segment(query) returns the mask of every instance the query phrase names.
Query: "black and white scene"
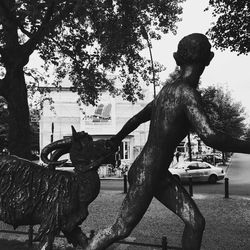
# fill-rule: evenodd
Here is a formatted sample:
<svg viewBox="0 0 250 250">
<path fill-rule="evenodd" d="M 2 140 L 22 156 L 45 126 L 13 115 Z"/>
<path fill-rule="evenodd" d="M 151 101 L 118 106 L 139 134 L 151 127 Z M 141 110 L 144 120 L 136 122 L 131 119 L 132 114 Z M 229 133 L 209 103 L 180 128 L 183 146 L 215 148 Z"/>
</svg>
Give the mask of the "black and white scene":
<svg viewBox="0 0 250 250">
<path fill-rule="evenodd" d="M 250 4 L 249 0 L 150 0 L 146 1 L 118 0 L 0 0 L 0 250 L 168 250 L 250 250 L 250 129 Z"/>
</svg>

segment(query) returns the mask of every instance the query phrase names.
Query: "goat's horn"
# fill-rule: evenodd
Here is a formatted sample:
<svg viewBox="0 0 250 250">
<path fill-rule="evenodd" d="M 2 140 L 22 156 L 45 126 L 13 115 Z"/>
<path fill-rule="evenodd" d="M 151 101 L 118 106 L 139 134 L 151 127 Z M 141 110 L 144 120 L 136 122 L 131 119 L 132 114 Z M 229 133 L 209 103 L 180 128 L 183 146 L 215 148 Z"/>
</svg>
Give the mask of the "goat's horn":
<svg viewBox="0 0 250 250">
<path fill-rule="evenodd" d="M 69 153 L 70 147 L 69 148 L 67 147 L 64 148 L 55 150 L 51 155 L 50 160 L 53 163 L 51 164 L 55 164 L 55 161 L 57 165 L 57 163 L 59 158 L 63 155 Z M 72 167 L 73 165 L 70 163 L 68 163 L 64 166 Z M 66 164 L 66 162 L 68 160 L 64 160 Z"/>
<path fill-rule="evenodd" d="M 65 146 L 65 148 L 57 149 L 53 151 L 51 155 L 49 160 L 51 161 L 49 162 L 54 162 L 58 161 L 59 158 L 63 155 L 69 153 L 69 149 L 70 147 Z"/>
<path fill-rule="evenodd" d="M 62 155 L 69 152 L 71 145 L 72 141 L 72 137 L 67 137 L 69 138 L 62 139 L 51 143 L 44 147 L 41 152 L 41 159 L 44 163 L 49 164 L 58 165 L 62 164 L 66 162 L 65 160 L 59 161 L 51 161 L 56 159 L 56 156 L 58 160 L 60 157 Z M 47 156 L 55 150 L 63 150 L 60 152 L 64 152 L 63 154 L 57 153 L 58 155 L 53 157 L 54 158 L 49 159 Z M 59 157 L 57 156 L 60 155 L 60 156 Z"/>
</svg>

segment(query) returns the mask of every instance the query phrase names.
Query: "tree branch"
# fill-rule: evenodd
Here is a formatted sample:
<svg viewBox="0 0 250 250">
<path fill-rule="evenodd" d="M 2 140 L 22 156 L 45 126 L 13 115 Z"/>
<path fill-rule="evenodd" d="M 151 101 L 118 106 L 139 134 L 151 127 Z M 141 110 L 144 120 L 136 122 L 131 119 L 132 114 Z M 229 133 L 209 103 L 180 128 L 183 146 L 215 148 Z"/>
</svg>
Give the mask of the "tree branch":
<svg viewBox="0 0 250 250">
<path fill-rule="evenodd" d="M 18 19 L 17 21 L 17 25 L 18 27 L 22 32 L 24 34 L 28 37 L 30 38 L 32 35 L 32 33 L 31 33 L 25 29 L 24 28 L 19 21 Z"/>
<path fill-rule="evenodd" d="M 0 0 L 0 8 L 2 9 L 2 13 L 5 17 L 6 18 L 10 20 L 12 20 L 12 14 L 9 9 L 2 0 L 1 2 Z"/>
<path fill-rule="evenodd" d="M 4 82 L 1 78 L 0 81 L 0 92 L 1 94 L 1 90 L 4 84 Z"/>
<path fill-rule="evenodd" d="M 77 63 L 77 61 L 75 57 L 74 57 L 72 53 L 70 53 L 70 51 L 62 46 L 58 41 L 55 40 L 57 39 L 52 38 L 53 42 L 60 48 L 62 52 L 69 56 L 71 59 Z"/>
<path fill-rule="evenodd" d="M 24 28 L 20 21 L 16 17 L 5 4 L 3 1 L 0 1 L 0 8 L 2 8 L 2 12 L 6 18 L 18 27 L 22 32 L 24 34 L 29 37 L 31 37 L 31 33 Z"/>
<path fill-rule="evenodd" d="M 51 18 L 53 14 L 55 6 L 55 2 L 53 1 L 48 8 L 41 25 L 37 31 L 33 34 L 29 41 L 28 41 L 23 45 L 25 48 L 26 52 L 30 55 L 35 49 L 38 44 L 54 29 L 56 25 L 60 23 L 63 19 L 65 17 L 74 9 L 74 4 L 70 4 L 69 1 L 66 1 L 64 9 L 60 12 L 60 14 L 56 16 L 52 19 Z"/>
</svg>

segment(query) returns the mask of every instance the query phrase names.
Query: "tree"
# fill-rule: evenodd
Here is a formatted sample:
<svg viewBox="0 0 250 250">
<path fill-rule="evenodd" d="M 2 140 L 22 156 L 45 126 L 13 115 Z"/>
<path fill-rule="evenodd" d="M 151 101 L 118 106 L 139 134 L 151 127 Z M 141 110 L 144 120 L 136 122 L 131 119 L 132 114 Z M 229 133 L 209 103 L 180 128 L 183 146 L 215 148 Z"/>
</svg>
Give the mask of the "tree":
<svg viewBox="0 0 250 250">
<path fill-rule="evenodd" d="M 222 131 L 234 137 L 238 138 L 242 136 L 245 132 L 245 116 L 244 109 L 240 102 L 234 102 L 231 96 L 229 91 L 225 90 L 221 87 L 210 86 L 201 90 L 204 107 L 205 111 L 208 115 L 211 122 L 212 120 L 211 126 L 216 130 Z"/>
<path fill-rule="evenodd" d="M 181 74 L 179 66 L 176 66 L 174 71 L 173 72 L 169 74 L 169 76 L 163 84 L 163 85 L 170 84 L 176 80 L 177 80 L 178 77 L 180 77 L 180 73 Z"/>
<path fill-rule="evenodd" d="M 56 71 L 55 85 L 60 84 L 60 80 L 67 75 L 74 85 L 73 91 L 77 91 L 83 102 L 94 104 L 98 99 L 100 91 L 107 90 L 117 94 L 113 81 L 107 76 L 107 72 L 117 72 L 123 80 L 122 92 L 132 101 L 142 97 L 140 91 L 139 78 L 145 67 L 146 63 L 139 53 L 146 45 L 142 35 L 142 30 L 146 30 L 150 38 L 160 39 L 160 33 L 175 32 L 175 24 L 178 20 L 182 10 L 179 5 L 183 0 L 166 1 L 162 0 L 153 1 L 111 0 L 95 0 L 89 1 L 85 0 L 36 0 L 32 1 L 24 0 L 0 0 L 0 61 L 6 72 L 4 78 L 0 80 L 0 95 L 7 99 L 10 119 L 9 128 L 9 149 L 12 153 L 29 159 L 30 151 L 30 141 L 29 112 L 27 98 L 27 87 L 25 82 L 24 67 L 28 62 L 30 56 L 36 49 L 45 63 L 43 68 L 48 69 L 49 65 L 53 64 Z"/>
<path fill-rule="evenodd" d="M 235 51 L 241 54 L 246 54 L 250 52 L 250 25 L 249 27 L 250 19 L 250 4 L 249 0 L 242 0 L 238 1 L 236 0 L 232 1 L 224 0 L 210 0 L 209 3 L 213 10 L 212 12 L 213 16 L 218 18 L 214 25 L 210 28 L 208 33 L 217 48 L 225 49 L 229 48 L 231 51 Z"/>
<path fill-rule="evenodd" d="M 248 125 L 247 129 L 246 127 L 245 135 L 244 136 L 246 140 L 250 140 L 250 126 Z"/>
<path fill-rule="evenodd" d="M 8 108 L 6 100 L 4 98 L 0 97 L 0 153 L 4 148 L 8 148 L 8 135 L 9 125 L 8 127 L 9 115 Z M 30 123 L 31 131 L 31 143 L 32 141 L 31 147 L 32 151 L 38 151 L 39 147 L 39 123 L 37 118 L 39 117 L 39 113 L 38 109 L 35 109 L 31 107 L 30 112 L 31 110 L 31 119 Z M 34 154 L 32 154 L 33 156 L 34 159 Z"/>
<path fill-rule="evenodd" d="M 221 87 L 209 86 L 208 88 L 204 88 L 201 90 L 202 98 L 204 106 L 205 111 L 208 116 L 210 121 L 212 121 L 210 124 L 214 130 L 221 131 L 232 136 L 233 137 L 238 138 L 244 135 L 245 133 L 246 126 L 244 122 L 245 118 L 244 108 L 242 106 L 240 102 L 234 102 L 231 96 L 229 91 L 225 90 Z M 226 155 L 225 152 L 222 152 L 223 161 L 225 161 L 227 157 L 227 153 Z"/>
</svg>

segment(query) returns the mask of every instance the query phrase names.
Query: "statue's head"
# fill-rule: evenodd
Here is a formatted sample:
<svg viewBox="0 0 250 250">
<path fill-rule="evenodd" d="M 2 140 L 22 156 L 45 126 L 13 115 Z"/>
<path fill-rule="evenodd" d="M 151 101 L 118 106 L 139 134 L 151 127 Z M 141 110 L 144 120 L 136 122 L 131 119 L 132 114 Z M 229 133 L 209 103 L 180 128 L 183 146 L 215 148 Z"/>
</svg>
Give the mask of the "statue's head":
<svg viewBox="0 0 250 250">
<path fill-rule="evenodd" d="M 214 53 L 209 49 L 211 49 L 211 45 L 205 35 L 198 33 L 193 33 L 181 39 L 181 41 L 179 42 L 177 51 L 173 55 L 175 59 L 178 66 L 182 66 L 194 64 L 202 64 L 205 66 L 209 65 L 209 64 L 212 59 L 214 55 Z"/>
</svg>

